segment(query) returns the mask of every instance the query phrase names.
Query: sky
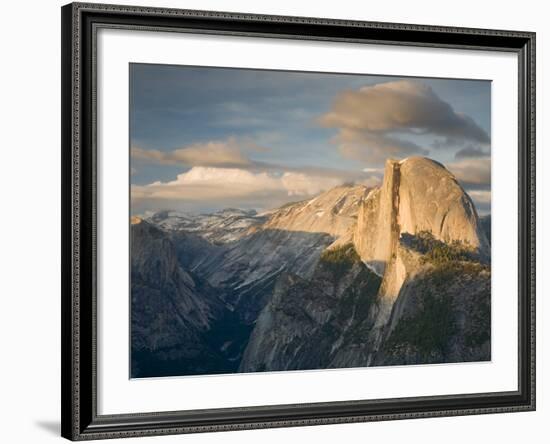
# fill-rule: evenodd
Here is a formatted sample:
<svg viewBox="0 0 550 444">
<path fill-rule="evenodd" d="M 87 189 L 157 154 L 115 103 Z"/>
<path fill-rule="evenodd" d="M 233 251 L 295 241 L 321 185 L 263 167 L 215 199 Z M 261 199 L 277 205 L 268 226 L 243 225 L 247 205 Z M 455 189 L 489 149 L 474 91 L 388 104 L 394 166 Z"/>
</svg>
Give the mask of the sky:
<svg viewBox="0 0 550 444">
<path fill-rule="evenodd" d="M 400 77 L 144 64 L 130 64 L 130 161 L 132 214 L 169 209 L 198 213 L 207 213 L 230 207 L 264 211 L 288 202 L 307 199 L 342 183 L 359 183 L 374 187 L 380 183 L 386 158 L 400 159 L 416 155 L 426 156 L 442 163 L 453 173 L 472 198 L 480 215 L 490 213 L 491 81 Z"/>
</svg>

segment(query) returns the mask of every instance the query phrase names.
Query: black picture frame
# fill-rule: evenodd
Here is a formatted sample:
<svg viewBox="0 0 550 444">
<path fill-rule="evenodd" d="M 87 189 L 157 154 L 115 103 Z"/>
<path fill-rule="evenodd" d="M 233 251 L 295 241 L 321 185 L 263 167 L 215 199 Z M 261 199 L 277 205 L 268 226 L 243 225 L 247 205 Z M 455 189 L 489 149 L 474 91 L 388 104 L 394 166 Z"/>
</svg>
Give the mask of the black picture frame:
<svg viewBox="0 0 550 444">
<path fill-rule="evenodd" d="M 62 98 L 62 342 L 62 436 L 71 440 L 79 440 L 338 423 L 523 411 L 535 410 L 535 33 L 525 32 L 295 17 L 290 17 L 79 3 L 73 3 L 62 7 Z M 505 392 L 336 402 L 110 415 L 97 415 L 96 344 L 96 133 L 95 47 L 96 32 L 100 27 L 253 36 L 361 43 L 368 43 L 511 52 L 517 54 L 519 70 L 519 137 L 518 142 L 519 176 L 518 190 L 519 202 L 519 268 L 518 391 Z"/>
</svg>

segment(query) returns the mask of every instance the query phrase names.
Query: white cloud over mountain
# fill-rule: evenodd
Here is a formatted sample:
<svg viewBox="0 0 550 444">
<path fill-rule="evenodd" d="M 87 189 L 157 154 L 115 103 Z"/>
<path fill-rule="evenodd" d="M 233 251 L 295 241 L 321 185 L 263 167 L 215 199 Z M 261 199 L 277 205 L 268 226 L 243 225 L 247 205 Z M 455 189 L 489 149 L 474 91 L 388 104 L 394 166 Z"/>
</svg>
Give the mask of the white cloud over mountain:
<svg viewBox="0 0 550 444">
<path fill-rule="evenodd" d="M 285 203 L 290 198 L 304 198 L 312 196 L 338 185 L 343 182 L 340 178 L 311 175 L 305 173 L 288 171 L 280 174 L 265 172 L 255 172 L 238 168 L 197 167 L 178 175 L 175 181 L 161 182 L 156 182 L 146 185 L 132 185 L 132 197 L 133 203 L 157 201 L 163 201 L 169 204 L 186 201 L 193 203 L 208 204 L 222 203 L 228 205 L 235 200 L 252 207 L 256 207 L 265 209 Z"/>
</svg>

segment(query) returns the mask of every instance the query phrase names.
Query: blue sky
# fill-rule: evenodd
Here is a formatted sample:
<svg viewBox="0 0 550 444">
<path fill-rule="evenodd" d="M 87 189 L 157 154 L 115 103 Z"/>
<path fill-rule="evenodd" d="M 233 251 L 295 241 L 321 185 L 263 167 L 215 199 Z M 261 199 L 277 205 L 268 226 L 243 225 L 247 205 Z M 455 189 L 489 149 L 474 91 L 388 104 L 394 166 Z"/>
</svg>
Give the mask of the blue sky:
<svg viewBox="0 0 550 444">
<path fill-rule="evenodd" d="M 134 213 L 170 208 L 193 212 L 206 212 L 232 206 L 262 210 L 292 200 L 301 200 L 342 182 L 376 183 L 385 158 L 424 155 L 442 162 L 463 182 L 481 213 L 489 212 L 490 201 L 490 157 L 491 85 L 489 81 L 413 78 L 161 65 L 130 64 L 130 125 L 132 204 Z"/>
</svg>

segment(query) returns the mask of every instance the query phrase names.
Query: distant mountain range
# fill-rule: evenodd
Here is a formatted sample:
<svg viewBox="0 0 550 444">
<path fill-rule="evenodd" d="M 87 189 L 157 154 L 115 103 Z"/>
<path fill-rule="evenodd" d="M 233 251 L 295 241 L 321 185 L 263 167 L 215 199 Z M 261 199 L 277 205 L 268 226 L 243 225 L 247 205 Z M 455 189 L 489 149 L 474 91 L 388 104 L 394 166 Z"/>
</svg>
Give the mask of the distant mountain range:
<svg viewBox="0 0 550 444">
<path fill-rule="evenodd" d="M 132 377 L 349 367 L 381 365 L 477 361 L 490 360 L 490 216 L 480 219 L 469 196 L 445 167 L 427 158 L 414 157 L 401 161 L 387 160 L 382 186 L 374 189 L 359 185 L 335 187 L 307 201 L 292 203 L 262 214 L 235 208 L 200 216 L 166 210 L 132 219 L 131 232 L 131 313 Z"/>
<path fill-rule="evenodd" d="M 260 225 L 267 220 L 267 217 L 258 215 L 255 210 L 244 210 L 229 208 L 210 214 L 193 214 L 171 211 L 162 211 L 151 214 L 145 219 L 149 222 L 167 231 L 183 231 L 193 233 L 209 241 L 214 244 L 221 244 L 235 241 L 246 235 L 249 229 L 253 226 Z"/>
</svg>

